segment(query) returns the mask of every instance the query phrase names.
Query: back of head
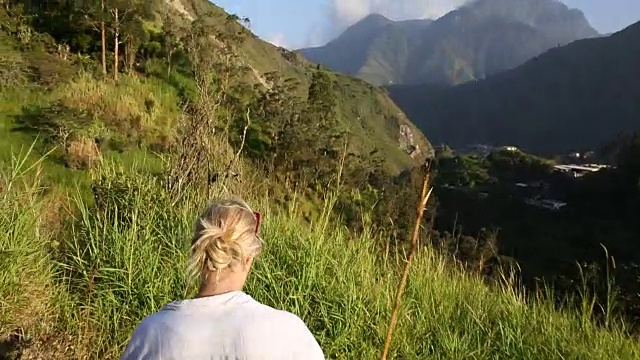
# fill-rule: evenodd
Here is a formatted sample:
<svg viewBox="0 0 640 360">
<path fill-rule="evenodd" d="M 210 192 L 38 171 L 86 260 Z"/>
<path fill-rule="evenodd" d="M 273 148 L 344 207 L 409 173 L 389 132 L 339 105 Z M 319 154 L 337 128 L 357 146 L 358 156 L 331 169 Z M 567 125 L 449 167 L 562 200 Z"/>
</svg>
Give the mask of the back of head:
<svg viewBox="0 0 640 360">
<path fill-rule="evenodd" d="M 258 255 L 262 247 L 262 242 L 258 234 L 259 218 L 249 206 L 241 199 L 230 199 L 212 203 L 197 220 L 191 246 L 191 255 L 189 267 L 192 274 L 204 279 L 214 272 L 218 278 L 224 269 L 232 269 L 241 264 L 248 258 Z"/>
</svg>

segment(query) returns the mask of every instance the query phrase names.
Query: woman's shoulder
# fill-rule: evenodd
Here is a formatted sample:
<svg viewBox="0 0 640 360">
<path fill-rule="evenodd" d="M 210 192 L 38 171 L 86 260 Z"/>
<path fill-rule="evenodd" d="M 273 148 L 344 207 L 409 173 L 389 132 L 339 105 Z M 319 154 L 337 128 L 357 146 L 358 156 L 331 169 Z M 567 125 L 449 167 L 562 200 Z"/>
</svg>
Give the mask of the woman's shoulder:
<svg viewBox="0 0 640 360">
<path fill-rule="evenodd" d="M 267 324 L 285 326 L 295 328 L 307 328 L 302 319 L 297 315 L 288 311 L 275 308 L 255 300 L 250 303 L 251 311 L 250 311 L 252 320 Z"/>
<path fill-rule="evenodd" d="M 282 358 L 302 359 L 302 358 L 311 360 L 324 359 L 323 352 L 314 336 L 302 319 L 296 314 L 284 310 L 280 310 L 258 302 L 255 303 L 253 313 L 258 316 L 251 316 L 251 320 L 244 322 L 243 331 L 245 337 L 252 339 L 250 343 L 258 353 L 261 351 L 267 351 L 282 354 Z"/>
</svg>

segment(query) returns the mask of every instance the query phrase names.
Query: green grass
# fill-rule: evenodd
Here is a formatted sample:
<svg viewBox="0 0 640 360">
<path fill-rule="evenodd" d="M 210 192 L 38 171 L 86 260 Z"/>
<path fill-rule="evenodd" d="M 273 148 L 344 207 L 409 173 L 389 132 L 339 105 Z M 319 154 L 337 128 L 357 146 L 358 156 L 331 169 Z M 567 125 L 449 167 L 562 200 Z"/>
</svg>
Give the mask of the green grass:
<svg viewBox="0 0 640 360">
<path fill-rule="evenodd" d="M 4 336 L 18 328 L 23 328 L 34 334 L 50 332 L 53 326 L 58 323 L 59 310 L 65 297 L 63 289 L 55 284 L 55 279 L 59 278 L 57 271 L 58 267 L 51 256 L 51 252 L 56 245 L 55 234 L 57 220 L 54 205 L 51 201 L 53 196 L 46 198 L 42 196 L 43 191 L 36 170 L 39 162 L 28 164 L 28 154 L 23 151 L 23 156 L 14 157 L 10 167 L 3 167 L 6 171 L 0 173 L 0 235 L 0 300 L 0 334 Z"/>
<path fill-rule="evenodd" d="M 195 289 L 186 276 L 187 249 L 192 222 L 206 202 L 196 196 L 176 206 L 171 206 L 161 184 L 133 165 L 125 169 L 112 163 L 104 163 L 93 183 L 101 196 L 91 205 L 75 195 L 70 196 L 73 211 L 65 215 L 64 228 L 58 232 L 46 231 L 53 224 L 46 220 L 51 197 L 38 191 L 38 182 L 31 172 L 5 171 L 0 196 L 0 241 L 3 257 L 0 263 L 1 331 L 3 336 L 21 326 L 36 345 L 59 338 L 70 342 L 67 350 L 43 355 L 48 358 L 76 358 L 117 359 L 133 329 L 140 320 L 168 302 L 192 295 Z M 640 342 L 628 335 L 622 325 L 614 322 L 606 329 L 597 327 L 587 314 L 571 310 L 558 310 L 549 301 L 524 301 L 522 295 L 508 287 L 489 288 L 476 276 L 465 273 L 448 263 L 434 250 L 424 247 L 415 259 L 392 348 L 392 359 L 632 359 L 640 355 Z M 269 209 L 268 197 L 255 197 L 237 187 L 235 192 L 248 198 L 255 207 L 265 212 L 263 235 L 266 242 L 265 251 L 256 262 L 246 291 L 258 300 L 300 315 L 316 336 L 328 359 L 374 359 L 380 352 L 390 312 L 391 299 L 402 263 L 403 253 L 384 253 L 385 236 L 366 230 L 356 237 L 323 216 L 309 224 L 300 220 L 295 202 L 287 209 Z"/>
<path fill-rule="evenodd" d="M 16 152 L 24 151 L 32 147 L 27 156 L 25 166 L 39 162 L 40 157 L 52 151 L 59 156 L 50 156 L 40 162 L 42 173 L 41 181 L 48 186 L 53 185 L 71 190 L 80 187 L 86 191 L 90 184 L 88 171 L 75 171 L 68 168 L 62 161 L 65 152 L 59 143 L 52 144 L 42 141 L 52 135 L 45 131 L 35 131 L 20 129 L 20 119 L 26 115 L 32 116 L 34 124 L 40 123 L 45 116 L 36 112 L 57 102 L 78 111 L 90 113 L 94 120 L 90 126 L 80 126 L 75 135 L 79 137 L 100 138 L 109 143 L 103 147 L 102 157 L 123 164 L 143 161 L 152 169 L 159 169 L 162 165 L 160 159 L 149 152 L 131 144 L 139 137 L 139 142 L 147 146 L 162 144 L 165 139 L 170 138 L 176 126 L 175 121 L 179 118 L 178 96 L 176 90 L 159 79 L 151 78 L 140 78 L 123 75 L 117 85 L 111 82 L 97 80 L 87 73 L 81 71 L 78 75 L 57 84 L 48 91 L 33 84 L 0 89 L 0 138 L 0 164 L 10 165 Z M 78 120 L 72 116 L 60 115 L 60 121 L 72 124 Z M 127 151 L 113 150 L 114 144 L 125 147 Z M 26 114 L 30 110 L 34 110 L 34 114 Z"/>
</svg>

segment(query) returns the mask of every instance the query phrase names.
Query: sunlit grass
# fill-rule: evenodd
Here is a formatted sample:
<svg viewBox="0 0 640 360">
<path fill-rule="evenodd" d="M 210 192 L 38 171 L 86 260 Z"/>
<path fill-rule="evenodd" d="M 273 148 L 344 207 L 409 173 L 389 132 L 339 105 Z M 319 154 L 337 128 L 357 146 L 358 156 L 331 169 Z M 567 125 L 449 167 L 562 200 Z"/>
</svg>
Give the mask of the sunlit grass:
<svg viewBox="0 0 640 360">
<path fill-rule="evenodd" d="M 169 302 L 191 296 L 196 289 L 187 277 L 185 269 L 192 221 L 205 205 L 204 199 L 194 196 L 176 206 L 170 206 L 161 182 L 142 171 L 124 170 L 110 162 L 103 165 L 95 177 L 94 186 L 97 196 L 93 204 L 86 203 L 80 196 L 72 196 L 74 218 L 58 240 L 60 244 L 53 252 L 48 250 L 53 239 L 37 226 L 43 214 L 34 191 L 37 185 L 3 188 L 0 227 L 3 249 L 11 249 L 11 257 L 1 263 L 2 326 L 3 334 L 19 325 L 36 336 L 43 332 L 28 321 L 30 311 L 48 314 L 49 328 L 65 329 L 53 333 L 58 336 L 72 336 L 74 348 L 63 354 L 50 354 L 65 358 L 117 359 L 133 329 L 140 320 Z M 607 329 L 596 327 L 588 311 L 560 310 L 546 300 L 525 301 L 523 295 L 509 287 L 487 287 L 478 276 L 466 273 L 449 263 L 434 250 L 424 247 L 417 253 L 405 295 L 399 324 L 392 344 L 391 359 L 634 359 L 640 354 L 640 343 L 613 320 Z M 265 251 L 256 262 L 245 291 L 257 300 L 301 316 L 316 336 L 328 359 L 373 359 L 379 356 L 391 309 L 391 300 L 403 259 L 402 252 L 386 254 L 377 244 L 385 244 L 384 235 L 366 230 L 358 237 L 322 218 L 309 224 L 298 219 L 296 209 L 271 211 L 268 197 L 246 196 L 254 207 L 264 212 Z M 242 188 L 235 188 L 235 194 L 243 195 Z M 29 173 L 20 178 L 34 179 Z"/>
</svg>

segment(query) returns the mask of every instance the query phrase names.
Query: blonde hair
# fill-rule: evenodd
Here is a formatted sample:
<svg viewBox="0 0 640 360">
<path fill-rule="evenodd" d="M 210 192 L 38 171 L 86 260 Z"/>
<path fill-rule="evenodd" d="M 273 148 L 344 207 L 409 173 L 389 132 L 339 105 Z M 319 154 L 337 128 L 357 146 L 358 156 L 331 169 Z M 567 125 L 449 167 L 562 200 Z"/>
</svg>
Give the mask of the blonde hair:
<svg viewBox="0 0 640 360">
<path fill-rule="evenodd" d="M 191 245 L 191 255 L 189 263 L 190 275 L 198 277 L 202 280 L 206 279 L 211 272 L 216 272 L 216 279 L 219 280 L 221 271 L 228 268 L 232 269 L 243 262 L 249 256 L 257 256 L 262 248 L 262 241 L 258 234 L 258 219 L 253 211 L 243 200 L 236 198 L 226 200 L 220 201 L 211 204 L 197 219 Z"/>
</svg>

